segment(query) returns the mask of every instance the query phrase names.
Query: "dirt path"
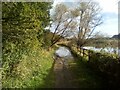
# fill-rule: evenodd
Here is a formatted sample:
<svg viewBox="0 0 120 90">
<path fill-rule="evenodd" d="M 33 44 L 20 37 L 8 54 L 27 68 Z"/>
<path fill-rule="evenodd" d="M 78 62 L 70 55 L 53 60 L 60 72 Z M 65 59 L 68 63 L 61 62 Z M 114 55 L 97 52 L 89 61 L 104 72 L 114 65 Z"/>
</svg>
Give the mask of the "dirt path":
<svg viewBox="0 0 120 90">
<path fill-rule="evenodd" d="M 82 61 L 78 60 L 77 61 L 73 59 L 64 60 L 64 58 L 56 58 L 55 61 L 54 68 L 55 80 L 55 84 L 54 88 L 101 88 L 105 86 L 106 88 L 106 85 L 104 85 L 104 80 L 99 76 L 87 67 L 86 68 L 86 63 L 85 65 Z"/>
<path fill-rule="evenodd" d="M 82 57 L 71 51 L 73 57 L 72 59 L 68 58 L 70 59 L 61 58 L 56 56 L 54 59 L 55 60 L 54 67 L 53 72 L 54 70 L 55 78 L 55 86 L 53 87 L 58 88 L 106 88 L 108 84 L 107 85 L 106 80 L 103 79 L 106 79 L 102 77 L 100 73 L 100 76 L 99 73 L 96 72 L 89 67 L 88 63 L 87 63 L 85 58 Z"/>
<path fill-rule="evenodd" d="M 55 88 L 74 88 L 77 86 L 75 86 L 73 82 L 72 84 L 73 77 L 74 79 L 73 75 L 69 69 L 69 67 L 68 62 L 64 62 L 66 61 L 62 58 L 57 58 L 55 61 L 54 70 L 56 82 L 55 80 Z"/>
</svg>

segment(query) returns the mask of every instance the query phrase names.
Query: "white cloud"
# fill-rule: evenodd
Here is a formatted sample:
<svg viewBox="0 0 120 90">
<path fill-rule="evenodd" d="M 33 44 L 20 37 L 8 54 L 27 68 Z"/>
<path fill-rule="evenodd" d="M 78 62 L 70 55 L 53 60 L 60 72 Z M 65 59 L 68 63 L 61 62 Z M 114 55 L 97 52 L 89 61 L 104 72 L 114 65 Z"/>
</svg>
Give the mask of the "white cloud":
<svg viewBox="0 0 120 90">
<path fill-rule="evenodd" d="M 100 31 L 111 36 L 116 35 L 114 34 L 118 34 L 118 19 L 117 18 L 113 18 L 113 19 L 106 20 L 103 25 L 100 26 L 95 29 L 98 31 Z"/>
<path fill-rule="evenodd" d="M 105 1 L 101 0 L 95 0 L 93 1 L 97 1 L 100 5 L 103 10 L 103 12 L 112 12 L 118 14 L 118 4 L 119 0 L 103 0 Z M 80 0 L 54 0 L 54 2 L 53 6 L 55 6 L 57 3 L 62 2 L 77 2 L 82 1 Z M 81 0 L 83 1 L 88 1 L 90 0 Z"/>
<path fill-rule="evenodd" d="M 112 36 L 113 35 L 118 34 L 118 0 L 105 0 L 103 1 L 99 0 L 95 0 L 98 1 L 100 5 L 103 10 L 101 11 L 104 13 L 106 13 L 106 17 L 109 17 L 104 20 L 104 24 L 96 29 L 99 30 L 104 33 L 108 34 Z M 112 14 L 114 15 L 110 15 L 110 13 Z"/>
<path fill-rule="evenodd" d="M 118 0 L 103 0 L 105 1 L 99 0 L 95 0 L 98 1 L 100 5 L 103 10 L 103 12 L 110 12 L 118 14 Z"/>
</svg>

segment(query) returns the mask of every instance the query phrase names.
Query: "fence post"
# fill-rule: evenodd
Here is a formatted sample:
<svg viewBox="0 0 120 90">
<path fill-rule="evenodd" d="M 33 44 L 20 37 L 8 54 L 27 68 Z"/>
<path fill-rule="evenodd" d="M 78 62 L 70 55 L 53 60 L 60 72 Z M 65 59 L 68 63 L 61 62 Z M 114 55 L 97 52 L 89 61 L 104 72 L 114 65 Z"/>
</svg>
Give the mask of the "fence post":
<svg viewBox="0 0 120 90">
<path fill-rule="evenodd" d="M 84 48 L 83 50 L 83 58 L 84 56 Z"/>
<path fill-rule="evenodd" d="M 80 49 L 80 56 L 81 54 L 81 47 Z"/>
<path fill-rule="evenodd" d="M 88 52 L 88 62 L 90 62 L 91 53 L 89 49 Z"/>
</svg>

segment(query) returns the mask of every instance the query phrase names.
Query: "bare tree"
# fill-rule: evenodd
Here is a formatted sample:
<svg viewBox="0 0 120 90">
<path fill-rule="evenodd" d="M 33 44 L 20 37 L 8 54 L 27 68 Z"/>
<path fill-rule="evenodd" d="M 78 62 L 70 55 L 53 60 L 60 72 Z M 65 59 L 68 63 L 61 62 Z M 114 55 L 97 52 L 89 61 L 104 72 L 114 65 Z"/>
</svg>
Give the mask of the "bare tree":
<svg viewBox="0 0 120 90">
<path fill-rule="evenodd" d="M 78 34 L 77 39 L 77 46 L 78 48 L 83 46 L 92 35 L 96 27 L 102 24 L 102 16 L 100 14 L 101 8 L 100 10 L 99 4 L 95 2 L 90 1 L 88 2 L 81 2 L 79 3 L 79 7 L 77 9 L 79 13 L 79 16 L 76 18 L 79 18 Z"/>
<path fill-rule="evenodd" d="M 50 47 L 54 45 L 56 43 L 63 37 L 65 37 L 65 34 L 69 27 L 70 29 L 70 27 L 73 28 L 73 27 L 72 23 L 73 25 L 73 20 L 75 15 L 74 14 L 73 16 L 71 11 L 65 4 L 61 3 L 59 4 L 57 4 L 55 8 L 55 11 L 51 17 L 53 21 L 52 26 L 53 28 L 54 26 L 54 28 L 53 32 L 54 30 L 53 35 L 51 39 L 51 43 Z M 55 36 L 58 35 L 60 36 L 56 38 Z"/>
<path fill-rule="evenodd" d="M 73 33 L 74 38 L 78 39 L 77 40 L 77 46 L 78 48 L 81 47 L 88 42 L 88 40 L 92 35 L 96 27 L 102 24 L 102 16 L 100 14 L 101 9 L 100 8 L 99 4 L 95 2 L 89 1 L 90 2 L 85 2 L 81 1 L 81 3 L 80 1 L 78 7 L 74 8 L 72 8 L 72 9 L 66 6 L 65 4 L 61 3 L 56 5 L 55 10 L 55 11 L 52 16 L 51 15 L 53 21 L 52 26 L 53 28 L 54 26 L 53 35 L 51 39 L 51 43 L 52 43 L 50 47 L 52 46 L 62 38 L 60 37 L 65 37 L 71 35 Z M 56 38 L 56 37 L 54 36 L 58 35 L 60 36 Z M 77 31 L 77 35 L 76 33 Z"/>
</svg>

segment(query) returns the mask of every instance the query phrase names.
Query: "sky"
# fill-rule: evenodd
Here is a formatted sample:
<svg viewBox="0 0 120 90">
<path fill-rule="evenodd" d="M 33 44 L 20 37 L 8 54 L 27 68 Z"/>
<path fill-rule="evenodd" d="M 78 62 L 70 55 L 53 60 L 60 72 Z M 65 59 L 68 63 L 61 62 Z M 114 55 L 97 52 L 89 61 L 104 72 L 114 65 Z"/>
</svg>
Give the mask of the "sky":
<svg viewBox="0 0 120 90">
<path fill-rule="evenodd" d="M 101 24 L 101 26 L 96 29 L 99 30 L 102 32 L 112 36 L 113 35 L 118 34 L 118 1 L 120 0 L 105 0 L 103 1 L 99 0 L 95 0 L 98 1 L 102 9 L 103 18 L 103 22 L 104 22 L 102 26 Z"/>
<path fill-rule="evenodd" d="M 98 2 L 101 8 L 102 9 L 101 14 L 103 18 L 103 24 L 97 27 L 96 30 L 96 31 L 100 31 L 103 35 L 104 34 L 108 36 L 112 36 L 118 34 L 118 32 L 120 33 L 120 31 L 119 32 L 118 30 L 118 3 L 120 0 L 93 0 L 97 2 Z M 53 4 L 54 7 L 57 3 L 64 2 L 74 2 L 72 3 L 76 2 L 79 2 L 79 0 L 55 0 Z M 88 0 L 84 0 L 82 1 L 86 1 Z"/>
</svg>

